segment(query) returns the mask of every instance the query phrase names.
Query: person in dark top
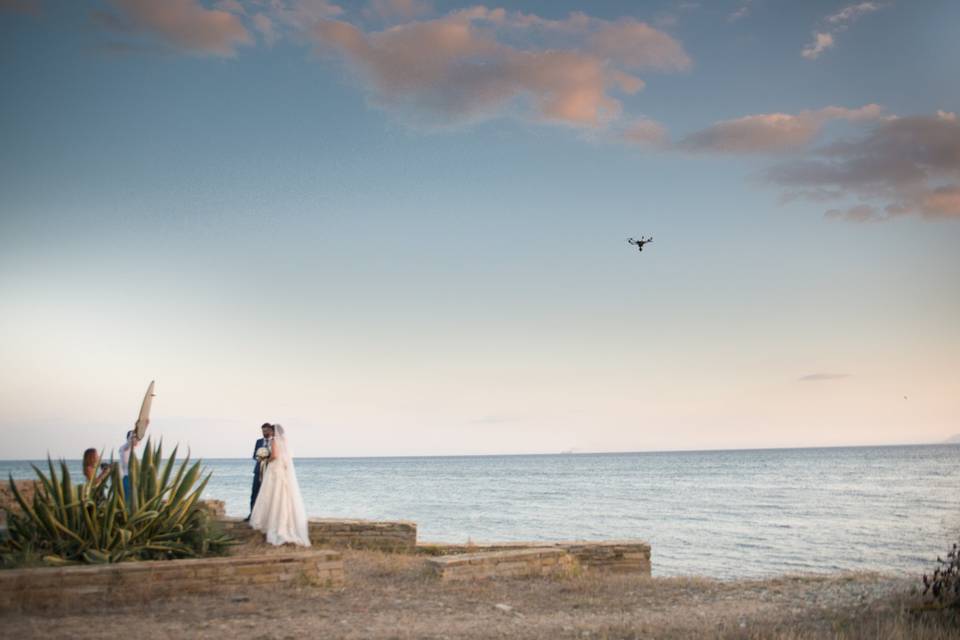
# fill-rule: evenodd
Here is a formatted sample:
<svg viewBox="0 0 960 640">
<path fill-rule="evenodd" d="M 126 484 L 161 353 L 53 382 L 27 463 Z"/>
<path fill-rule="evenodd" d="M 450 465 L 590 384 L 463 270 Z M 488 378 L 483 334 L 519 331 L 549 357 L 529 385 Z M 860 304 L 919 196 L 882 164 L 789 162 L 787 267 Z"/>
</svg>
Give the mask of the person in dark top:
<svg viewBox="0 0 960 640">
<path fill-rule="evenodd" d="M 250 503 L 250 512 L 252 513 L 253 508 L 259 493 L 263 477 L 263 472 L 269 458 L 274 434 L 274 427 L 269 423 L 264 423 L 261 427 L 262 437 L 256 441 L 253 458 L 256 462 L 254 469 L 254 473 Z M 250 515 L 245 518 L 245 521 L 249 521 Z"/>
</svg>

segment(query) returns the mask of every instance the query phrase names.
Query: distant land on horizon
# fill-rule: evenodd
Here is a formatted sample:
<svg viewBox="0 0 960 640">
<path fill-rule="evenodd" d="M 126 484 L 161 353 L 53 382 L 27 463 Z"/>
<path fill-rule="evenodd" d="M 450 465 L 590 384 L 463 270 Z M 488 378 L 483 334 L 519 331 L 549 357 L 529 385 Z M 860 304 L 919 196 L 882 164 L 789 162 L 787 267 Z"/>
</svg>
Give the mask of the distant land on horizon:
<svg viewBox="0 0 960 640">
<path fill-rule="evenodd" d="M 943 441 L 943 444 L 960 444 L 960 433 L 957 433 Z"/>
</svg>

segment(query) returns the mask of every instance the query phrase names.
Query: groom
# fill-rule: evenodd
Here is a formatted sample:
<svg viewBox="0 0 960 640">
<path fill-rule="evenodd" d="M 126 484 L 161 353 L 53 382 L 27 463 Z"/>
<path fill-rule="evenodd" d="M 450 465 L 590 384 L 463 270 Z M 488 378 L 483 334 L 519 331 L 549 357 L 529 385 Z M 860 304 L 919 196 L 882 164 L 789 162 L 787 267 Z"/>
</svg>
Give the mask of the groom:
<svg viewBox="0 0 960 640">
<path fill-rule="evenodd" d="M 256 462 L 255 466 L 250 504 L 250 510 L 251 514 L 261 486 L 263 469 L 262 458 L 257 455 L 262 449 L 266 449 L 268 453 L 271 448 L 274 435 L 274 427 L 269 423 L 264 423 L 261 427 L 262 437 L 256 441 L 253 458 Z M 245 521 L 250 521 L 250 515 L 248 515 Z"/>
</svg>

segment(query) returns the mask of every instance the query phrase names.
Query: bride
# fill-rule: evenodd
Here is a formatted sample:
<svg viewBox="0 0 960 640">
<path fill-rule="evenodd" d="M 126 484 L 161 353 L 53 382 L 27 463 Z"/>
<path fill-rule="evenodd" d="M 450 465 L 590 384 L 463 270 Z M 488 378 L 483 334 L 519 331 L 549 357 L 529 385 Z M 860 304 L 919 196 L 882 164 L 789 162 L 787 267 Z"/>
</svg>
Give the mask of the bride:
<svg viewBox="0 0 960 640">
<path fill-rule="evenodd" d="M 263 477 L 263 482 L 251 514 L 250 523 L 252 527 L 265 533 L 267 542 L 274 545 L 289 543 L 304 546 L 310 546 L 307 519 L 303 502 L 283 426 L 273 424 L 275 433 Z"/>
</svg>

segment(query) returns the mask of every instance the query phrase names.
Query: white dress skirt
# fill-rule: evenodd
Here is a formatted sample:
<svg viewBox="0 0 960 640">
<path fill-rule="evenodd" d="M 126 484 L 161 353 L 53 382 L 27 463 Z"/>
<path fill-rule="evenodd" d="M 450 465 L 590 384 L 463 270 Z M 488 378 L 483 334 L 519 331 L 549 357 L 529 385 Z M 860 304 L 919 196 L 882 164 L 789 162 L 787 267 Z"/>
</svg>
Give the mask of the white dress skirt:
<svg viewBox="0 0 960 640">
<path fill-rule="evenodd" d="M 307 520 L 302 499 L 291 461 L 279 457 L 267 464 L 259 493 L 250 517 L 250 525 L 265 534 L 267 542 L 273 545 L 280 545 L 289 543 L 302 546 L 310 546 Z"/>
</svg>

